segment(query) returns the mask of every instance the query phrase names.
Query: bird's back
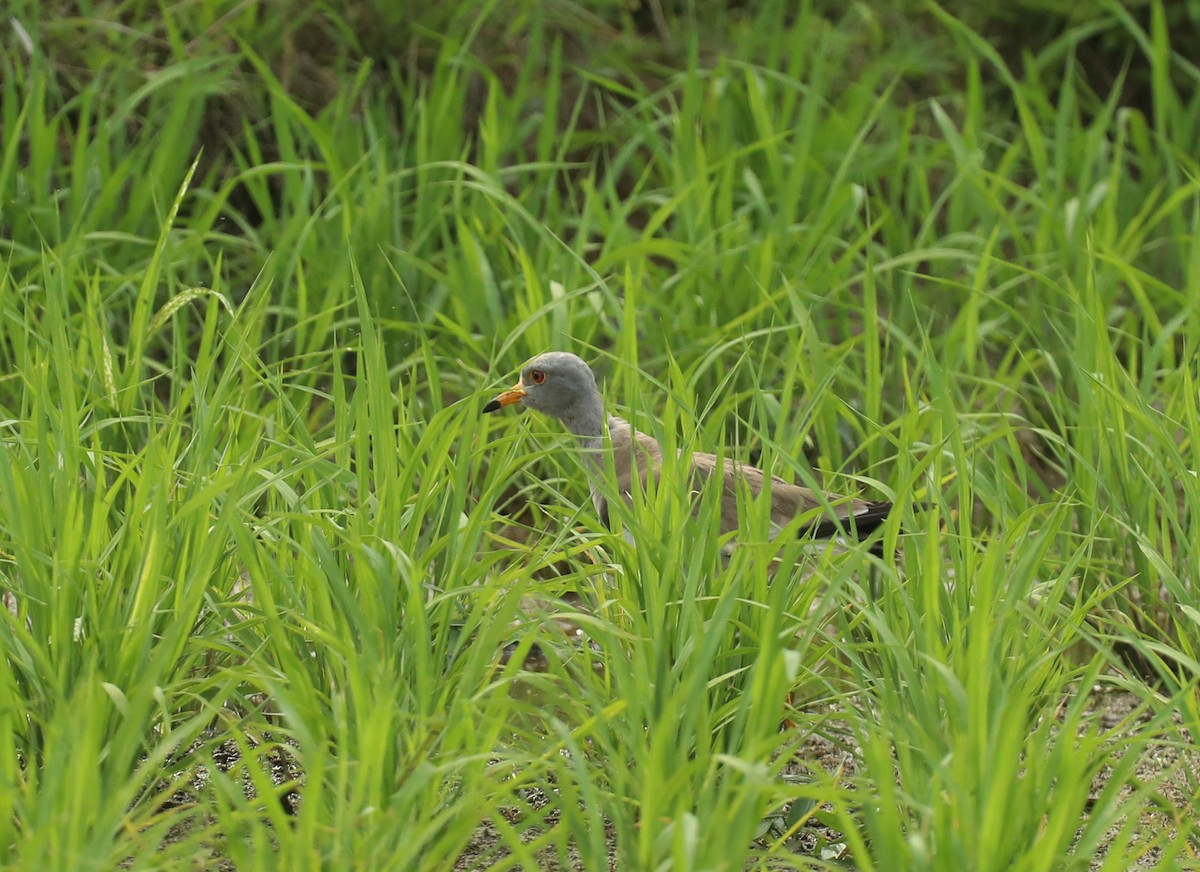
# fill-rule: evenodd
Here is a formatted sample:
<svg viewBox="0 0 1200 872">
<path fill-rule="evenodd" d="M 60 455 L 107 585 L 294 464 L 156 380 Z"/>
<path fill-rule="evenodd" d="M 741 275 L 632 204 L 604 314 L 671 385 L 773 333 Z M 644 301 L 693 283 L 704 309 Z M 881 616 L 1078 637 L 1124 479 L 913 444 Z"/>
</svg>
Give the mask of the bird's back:
<svg viewBox="0 0 1200 872">
<path fill-rule="evenodd" d="M 697 497 L 716 480 L 720 480 L 721 534 L 739 529 L 738 490 L 742 491 L 744 498 L 756 498 L 766 490 L 770 490 L 772 535 L 776 535 L 797 517 L 822 512 L 800 530 L 821 538 L 836 537 L 849 533 L 861 537 L 880 525 L 892 506 L 888 503 L 871 502 L 830 493 L 819 496 L 810 489 L 789 483 L 776 476 L 768 475 L 758 468 L 726 458 L 722 461 L 711 453 L 692 453 L 690 475 L 692 491 Z M 648 477 L 657 479 L 662 465 L 662 448 L 652 436 L 635 430 L 624 419 L 609 417 L 608 427 L 614 470 L 619 493 L 628 503 L 636 486 L 644 487 Z M 607 502 L 593 482 L 593 501 L 606 526 L 609 522 Z"/>
</svg>

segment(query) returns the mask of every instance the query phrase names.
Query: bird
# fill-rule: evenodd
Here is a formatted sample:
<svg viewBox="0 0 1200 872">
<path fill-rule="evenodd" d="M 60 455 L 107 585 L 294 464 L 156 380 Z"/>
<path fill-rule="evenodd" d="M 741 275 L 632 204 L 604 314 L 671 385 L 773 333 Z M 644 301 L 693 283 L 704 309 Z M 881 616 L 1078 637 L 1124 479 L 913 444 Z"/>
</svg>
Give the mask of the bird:
<svg viewBox="0 0 1200 872">
<path fill-rule="evenodd" d="M 637 475 L 644 490 L 648 476 L 658 476 L 664 459 L 661 446 L 653 436 L 636 430 L 624 419 L 606 414 L 593 370 L 581 357 L 567 351 L 549 351 L 532 358 L 521 370 L 517 384 L 488 401 L 481 411 L 488 414 L 519 403 L 560 421 L 576 439 L 585 460 L 593 503 L 602 522 L 611 528 L 610 510 L 605 492 L 606 436 L 619 493 L 624 500 L 631 501 Z M 737 533 L 739 526 L 737 490 L 745 490 L 752 498 L 769 489 L 772 538 L 801 517 L 812 517 L 798 526 L 797 535 L 833 543 L 842 549 L 856 541 L 865 539 L 884 524 L 895 506 L 892 502 L 860 499 L 829 492 L 819 492 L 786 481 L 750 465 L 709 453 L 694 452 L 690 456 L 692 493 L 698 496 L 706 486 L 720 487 L 720 534 Z M 869 548 L 875 554 L 881 553 L 881 543 L 877 541 Z"/>
</svg>

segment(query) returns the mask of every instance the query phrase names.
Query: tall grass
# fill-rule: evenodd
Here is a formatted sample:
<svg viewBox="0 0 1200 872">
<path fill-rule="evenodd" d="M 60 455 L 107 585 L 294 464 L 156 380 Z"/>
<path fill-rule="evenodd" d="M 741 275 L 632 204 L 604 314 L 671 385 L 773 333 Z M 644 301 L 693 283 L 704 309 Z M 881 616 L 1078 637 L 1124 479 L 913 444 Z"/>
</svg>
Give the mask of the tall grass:
<svg viewBox="0 0 1200 872">
<path fill-rule="evenodd" d="M 7 868 L 536 869 L 898 868 L 928 869 L 1185 867 L 1197 849 L 1191 801 L 1197 647 L 1197 275 L 1194 68 L 1172 50 L 1163 5 L 1153 3 L 1148 30 L 1117 5 L 1016 65 L 984 38 L 938 8 L 896 37 L 881 37 L 861 15 L 832 19 L 810 5 L 671 17 L 669 50 L 655 58 L 645 36 L 613 30 L 589 8 L 516 3 L 446 8 L 406 55 L 360 65 L 349 18 L 203 3 L 162 12 L 135 4 L 52 20 L 35 4 L 17 4 L 0 67 L 4 145 L 0 163 L 0 583 L 12 608 L 0 610 L 0 864 Z M 716 450 L 803 483 L 894 499 L 904 507 L 883 533 L 884 554 L 802 554 L 801 542 L 769 542 L 763 504 L 744 504 L 742 545 L 724 561 L 714 506 L 665 481 L 601 528 L 568 438 L 545 418 L 479 415 L 480 402 L 533 352 L 574 349 L 596 364 L 611 408 L 682 453 Z M 1098 31 L 1136 45 L 1127 76 L 1148 67 L 1152 98 L 1145 111 L 1090 87 L 1076 56 Z M 339 36 L 327 67 L 288 66 L 313 21 Z M 1114 725 L 1095 711 L 1093 688 L 1130 692 L 1134 711 Z M 817 737 L 845 748 L 840 768 L 811 760 Z M 1180 751 L 1178 764 L 1147 775 L 1141 762 L 1164 746 Z"/>
</svg>

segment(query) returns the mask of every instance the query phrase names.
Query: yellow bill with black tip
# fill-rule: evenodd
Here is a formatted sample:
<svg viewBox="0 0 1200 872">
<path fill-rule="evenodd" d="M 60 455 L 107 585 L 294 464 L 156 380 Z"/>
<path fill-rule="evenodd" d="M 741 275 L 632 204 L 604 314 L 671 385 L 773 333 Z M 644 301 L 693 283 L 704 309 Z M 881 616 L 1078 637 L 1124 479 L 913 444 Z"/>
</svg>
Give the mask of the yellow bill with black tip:
<svg viewBox="0 0 1200 872">
<path fill-rule="evenodd" d="M 519 381 L 514 387 L 501 393 L 486 404 L 483 408 L 483 413 L 490 413 L 518 402 L 524 397 L 526 393 L 523 384 Z"/>
</svg>

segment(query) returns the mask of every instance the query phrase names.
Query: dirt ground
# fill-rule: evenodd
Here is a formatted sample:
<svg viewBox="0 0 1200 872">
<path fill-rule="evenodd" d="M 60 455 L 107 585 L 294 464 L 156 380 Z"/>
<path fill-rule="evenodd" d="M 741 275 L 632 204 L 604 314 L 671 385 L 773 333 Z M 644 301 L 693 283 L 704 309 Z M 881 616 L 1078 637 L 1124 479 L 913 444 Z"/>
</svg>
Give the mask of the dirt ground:
<svg viewBox="0 0 1200 872">
<path fill-rule="evenodd" d="M 1161 794 L 1169 807 L 1146 813 L 1142 828 L 1148 839 L 1164 830 L 1174 832 L 1176 817 L 1191 819 L 1194 815 L 1188 779 L 1200 778 L 1200 754 L 1192 752 L 1184 756 L 1178 747 L 1164 742 L 1146 750 L 1137 766 L 1137 777 L 1144 783 L 1161 783 Z M 832 774 L 841 767 L 846 775 L 854 775 L 855 761 L 843 746 L 826 738 L 813 736 L 796 752 L 796 759 L 804 762 L 785 768 L 785 773 L 802 776 L 807 768 L 819 767 Z M 453 868 L 457 872 L 488 869 L 508 853 L 493 825 L 483 823 Z M 1139 697 L 1127 692 L 1095 691 L 1088 712 L 1097 718 L 1104 729 L 1111 730 L 1127 720 L 1140 703 Z M 801 830 L 789 844 L 796 854 L 811 854 L 820 849 L 827 852 L 839 845 L 842 834 L 818 824 Z M 539 859 L 545 872 L 559 872 L 566 868 L 588 872 L 575 856 L 570 867 L 563 867 L 552 852 L 547 852 Z M 1149 848 L 1131 868 L 1155 868 L 1162 858 L 1161 849 Z M 608 870 L 617 870 L 614 835 L 610 828 L 608 832 L 609 854 Z M 1106 767 L 1093 786 L 1092 797 L 1097 797 L 1112 769 Z M 525 797 L 531 807 L 536 808 L 548 801 L 534 794 Z M 1149 716 L 1129 722 L 1125 735 L 1133 733 Z M 1093 860 L 1091 867 L 1098 870 L 1104 862 L 1104 849 Z M 853 865 L 853 857 L 832 857 L 827 853 L 823 859 L 838 859 Z M 783 870 L 791 867 L 772 864 L 771 869 Z M 1119 830 L 1115 826 L 1109 836 L 1115 839 Z"/>
<path fill-rule="evenodd" d="M 1140 831 L 1146 844 L 1163 832 L 1174 835 L 1176 819 L 1193 819 L 1192 792 L 1188 782 L 1200 780 L 1200 753 L 1179 748 L 1190 745 L 1185 734 L 1181 741 L 1154 743 L 1144 751 L 1135 771 L 1140 782 L 1158 784 L 1163 807 L 1144 811 Z M 1131 718 L 1141 699 L 1132 693 L 1098 690 L 1091 694 L 1088 714 L 1106 731 L 1125 723 L 1125 728 L 1114 737 L 1114 763 L 1121 751 L 1119 741 L 1136 733 L 1150 717 Z M 784 768 L 784 775 L 803 778 L 817 766 L 832 774 L 841 769 L 846 777 L 855 773 L 855 757 L 846 750 L 851 744 L 813 735 L 795 753 L 795 763 Z M 454 872 L 482 872 L 505 860 L 509 853 L 495 825 L 487 820 L 480 825 L 453 867 Z M 790 839 L 789 847 L 795 854 L 836 861 L 853 869 L 853 857 L 846 853 L 841 833 L 813 821 Z M 505 813 L 505 823 L 518 828 L 522 817 L 532 812 L 540 824 L 527 832 L 529 841 L 558 821 L 553 813 L 538 814 L 551 800 L 541 788 L 531 788 L 522 793 L 524 810 L 513 809 Z M 540 869 L 549 872 L 597 872 L 585 867 L 573 847 L 564 866 L 551 848 L 538 855 Z M 274 783 L 303 781 L 291 755 L 277 751 L 267 755 Z M 234 742 L 227 742 L 213 756 L 218 766 L 228 771 L 237 764 L 239 753 Z M 1163 859 L 1161 849 L 1151 846 L 1128 867 L 1138 869 L 1157 867 Z M 208 868 L 220 872 L 234 872 L 235 868 L 216 845 Z M 611 827 L 606 832 L 609 850 L 608 871 L 618 871 L 615 835 Z M 205 791 L 206 773 L 194 772 L 190 795 Z M 1092 798 L 1099 794 L 1112 770 L 1106 766 L 1093 785 Z M 303 797 L 292 791 L 283 797 L 285 809 L 293 812 Z M 774 841 L 785 828 L 782 817 L 771 825 L 768 836 Z M 1091 868 L 1098 869 L 1104 863 L 1106 847 L 1092 859 Z M 777 871 L 794 868 L 774 861 L 768 867 Z M 1114 826 L 1108 839 L 1116 840 L 1119 830 Z M 181 803 L 192 798 L 181 794 Z"/>
</svg>

